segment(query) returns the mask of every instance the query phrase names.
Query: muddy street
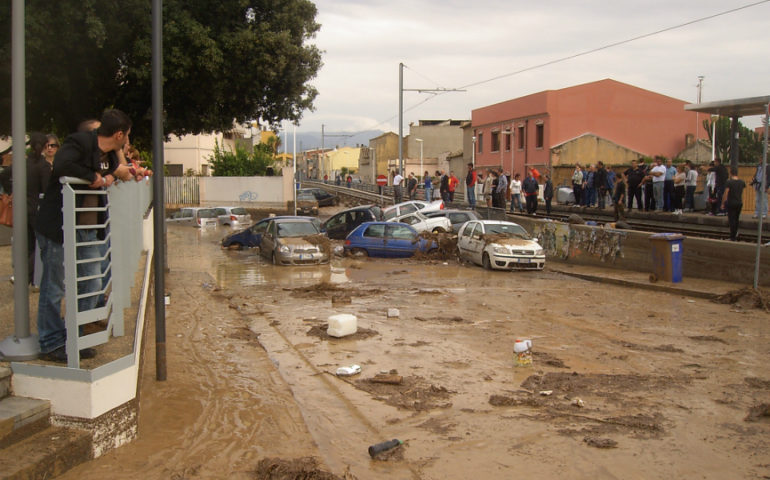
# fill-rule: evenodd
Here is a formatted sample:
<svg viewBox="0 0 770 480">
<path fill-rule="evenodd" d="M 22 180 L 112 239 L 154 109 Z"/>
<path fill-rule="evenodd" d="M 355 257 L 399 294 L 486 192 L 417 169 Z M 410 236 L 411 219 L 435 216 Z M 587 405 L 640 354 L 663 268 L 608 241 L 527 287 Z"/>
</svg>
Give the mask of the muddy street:
<svg viewBox="0 0 770 480">
<path fill-rule="evenodd" d="M 150 330 L 140 401 L 139 439 L 67 474 L 62 478 L 271 478 L 256 473 L 258 462 L 269 457 L 290 461 L 309 456 L 318 458 L 318 469 L 350 478 L 509 478 L 526 475 L 541 478 L 762 478 L 770 475 L 770 415 L 770 378 L 767 368 L 770 314 L 753 308 L 584 281 L 552 272 L 491 272 L 451 260 L 391 260 L 340 258 L 320 267 L 278 267 L 268 264 L 253 250 L 222 250 L 218 243 L 224 232 L 169 227 L 168 382 L 154 382 L 153 334 Z M 358 333 L 336 339 L 325 332 L 329 315 L 348 312 L 357 316 Z M 513 345 L 517 338 L 533 340 L 533 365 L 515 367 Z M 367 446 L 395 438 L 405 443 L 374 461 L 367 455 Z M 336 376 L 337 368 L 359 364 L 362 373 L 347 377 Z M 391 308 L 398 308 L 398 316 L 387 317 Z"/>
</svg>

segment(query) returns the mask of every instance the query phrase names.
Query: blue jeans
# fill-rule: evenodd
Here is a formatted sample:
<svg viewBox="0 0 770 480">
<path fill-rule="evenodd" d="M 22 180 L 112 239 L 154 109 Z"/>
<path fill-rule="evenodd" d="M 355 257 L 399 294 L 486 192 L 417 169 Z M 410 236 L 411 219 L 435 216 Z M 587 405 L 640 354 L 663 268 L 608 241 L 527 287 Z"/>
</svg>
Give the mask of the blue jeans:
<svg viewBox="0 0 770 480">
<path fill-rule="evenodd" d="M 475 186 L 470 186 L 466 188 L 467 194 L 467 199 L 469 204 L 471 208 L 475 208 L 476 203 L 475 190 Z"/>
<path fill-rule="evenodd" d="M 653 182 L 653 196 L 655 200 L 656 211 L 663 211 L 664 207 L 664 181 L 660 181 L 656 182 Z"/>
<path fill-rule="evenodd" d="M 425 201 L 429 202 L 432 201 L 432 197 L 431 196 L 432 192 L 432 188 L 430 187 L 426 187 L 425 190 Z"/>
<path fill-rule="evenodd" d="M 694 211 L 695 209 L 695 202 L 694 197 L 696 186 L 686 186 L 685 203 L 685 208 Z"/>
<path fill-rule="evenodd" d="M 64 322 L 61 316 L 61 301 L 64 295 L 64 262 L 63 245 L 56 242 L 40 234 L 36 234 L 37 240 L 41 250 L 41 259 L 43 268 L 40 289 L 37 318 L 37 324 L 41 353 L 47 353 L 64 345 L 66 341 L 66 330 Z"/>
<path fill-rule="evenodd" d="M 511 196 L 511 200 L 510 211 L 513 212 L 517 210 L 522 213 L 523 209 L 523 208 L 521 204 L 521 198 L 519 193 L 513 194 L 512 192 Z"/>
</svg>

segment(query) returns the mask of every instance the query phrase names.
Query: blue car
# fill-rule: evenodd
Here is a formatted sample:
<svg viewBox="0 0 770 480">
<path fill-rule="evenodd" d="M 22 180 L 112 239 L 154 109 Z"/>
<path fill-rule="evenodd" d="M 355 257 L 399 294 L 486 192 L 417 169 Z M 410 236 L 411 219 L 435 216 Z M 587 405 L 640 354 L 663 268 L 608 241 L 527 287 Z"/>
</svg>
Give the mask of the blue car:
<svg viewBox="0 0 770 480">
<path fill-rule="evenodd" d="M 221 242 L 223 247 L 228 248 L 232 247 L 247 248 L 260 247 L 262 236 L 265 232 L 270 221 L 282 219 L 308 219 L 312 221 L 320 231 L 321 230 L 320 221 L 315 217 L 276 216 L 265 218 L 261 220 L 249 227 L 231 234 L 223 238 Z"/>
<path fill-rule="evenodd" d="M 430 253 L 438 247 L 435 241 L 425 239 L 419 236 L 417 230 L 406 224 L 387 222 L 365 222 L 353 230 L 347 237 L 344 244 L 344 249 L 346 253 L 356 256 L 387 257 L 411 257 L 418 251 Z"/>
</svg>

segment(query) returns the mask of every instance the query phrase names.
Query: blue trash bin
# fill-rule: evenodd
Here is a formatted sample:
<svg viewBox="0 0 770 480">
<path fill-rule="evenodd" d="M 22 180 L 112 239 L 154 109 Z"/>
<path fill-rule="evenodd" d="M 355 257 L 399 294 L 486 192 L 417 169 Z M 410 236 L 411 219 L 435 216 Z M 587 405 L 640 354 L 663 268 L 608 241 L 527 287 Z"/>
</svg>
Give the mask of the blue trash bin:
<svg viewBox="0 0 770 480">
<path fill-rule="evenodd" d="M 652 250 L 653 272 L 658 279 L 676 283 L 682 282 L 683 246 L 684 235 L 677 233 L 659 233 L 650 236 Z"/>
</svg>

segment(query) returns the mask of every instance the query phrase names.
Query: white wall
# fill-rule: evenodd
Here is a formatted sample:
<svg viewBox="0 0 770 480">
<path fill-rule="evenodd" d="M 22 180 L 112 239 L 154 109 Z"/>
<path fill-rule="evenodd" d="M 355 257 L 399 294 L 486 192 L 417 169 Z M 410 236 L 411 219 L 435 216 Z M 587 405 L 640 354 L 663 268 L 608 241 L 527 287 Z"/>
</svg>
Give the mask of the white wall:
<svg viewBox="0 0 770 480">
<path fill-rule="evenodd" d="M 281 176 L 263 177 L 200 177 L 200 205 L 205 206 L 233 206 L 279 208 L 288 208 L 288 202 L 293 202 L 292 177 L 291 169 L 284 169 L 285 174 Z"/>
</svg>

